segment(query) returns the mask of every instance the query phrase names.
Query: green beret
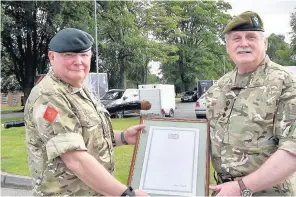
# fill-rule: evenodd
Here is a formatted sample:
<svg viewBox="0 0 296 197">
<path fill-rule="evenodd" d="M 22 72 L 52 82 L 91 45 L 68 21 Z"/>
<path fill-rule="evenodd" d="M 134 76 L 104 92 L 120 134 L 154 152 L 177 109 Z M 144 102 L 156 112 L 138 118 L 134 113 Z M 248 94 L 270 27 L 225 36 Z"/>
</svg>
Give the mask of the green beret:
<svg viewBox="0 0 296 197">
<path fill-rule="evenodd" d="M 93 37 L 89 34 L 81 30 L 73 28 L 67 28 L 58 32 L 51 40 L 49 45 L 50 51 L 58 52 L 59 53 L 68 52 L 72 52 L 76 53 L 81 52 L 85 52 L 90 50 L 93 43 Z"/>
<path fill-rule="evenodd" d="M 251 11 L 247 11 L 235 17 L 228 23 L 223 32 L 223 34 L 225 34 L 231 31 L 264 31 L 263 21 L 257 13 Z"/>
</svg>

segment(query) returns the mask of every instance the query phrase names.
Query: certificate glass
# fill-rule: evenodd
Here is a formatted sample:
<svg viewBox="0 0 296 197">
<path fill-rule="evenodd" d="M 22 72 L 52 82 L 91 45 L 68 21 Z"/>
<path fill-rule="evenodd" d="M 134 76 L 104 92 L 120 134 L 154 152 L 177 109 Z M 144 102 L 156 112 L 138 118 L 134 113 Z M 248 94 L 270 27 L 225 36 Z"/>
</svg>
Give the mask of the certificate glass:
<svg viewBox="0 0 296 197">
<path fill-rule="evenodd" d="M 139 137 L 138 142 L 135 147 L 128 183 L 132 187 L 141 189 L 151 195 L 180 196 L 203 196 L 208 195 L 209 166 L 209 157 L 208 128 L 207 121 L 199 120 L 174 119 L 164 118 L 146 118 L 141 120 L 146 126 Z"/>
</svg>

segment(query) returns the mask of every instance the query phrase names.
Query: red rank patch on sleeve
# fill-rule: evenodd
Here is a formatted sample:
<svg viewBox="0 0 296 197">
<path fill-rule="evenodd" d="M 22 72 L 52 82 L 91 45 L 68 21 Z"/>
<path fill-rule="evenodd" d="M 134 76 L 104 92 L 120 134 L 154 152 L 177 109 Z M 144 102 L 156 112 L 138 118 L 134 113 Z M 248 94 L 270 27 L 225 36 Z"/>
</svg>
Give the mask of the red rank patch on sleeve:
<svg viewBox="0 0 296 197">
<path fill-rule="evenodd" d="M 51 106 L 47 106 L 47 107 L 43 116 L 44 119 L 52 123 L 53 123 L 56 118 L 58 114 L 58 111 L 52 107 Z"/>
</svg>

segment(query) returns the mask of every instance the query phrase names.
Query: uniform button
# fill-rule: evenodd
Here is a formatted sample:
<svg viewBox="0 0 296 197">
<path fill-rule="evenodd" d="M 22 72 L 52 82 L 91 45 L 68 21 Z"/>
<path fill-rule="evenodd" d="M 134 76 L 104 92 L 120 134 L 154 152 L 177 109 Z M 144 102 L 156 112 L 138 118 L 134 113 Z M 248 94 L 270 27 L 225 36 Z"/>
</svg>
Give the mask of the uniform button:
<svg viewBox="0 0 296 197">
<path fill-rule="evenodd" d="M 230 103 L 230 101 L 228 99 L 226 102 L 227 107 Z"/>
<path fill-rule="evenodd" d="M 227 111 L 228 109 L 229 108 L 225 107 L 224 110 Z"/>
<path fill-rule="evenodd" d="M 226 113 L 223 113 L 223 117 L 227 116 L 226 115 Z"/>
</svg>

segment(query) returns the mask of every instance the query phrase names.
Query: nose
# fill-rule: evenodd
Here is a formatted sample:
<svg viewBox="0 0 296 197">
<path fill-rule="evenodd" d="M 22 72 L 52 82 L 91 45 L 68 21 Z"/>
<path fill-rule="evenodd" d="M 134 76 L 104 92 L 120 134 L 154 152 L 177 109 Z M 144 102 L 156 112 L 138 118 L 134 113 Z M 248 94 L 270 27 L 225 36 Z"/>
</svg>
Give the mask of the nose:
<svg viewBox="0 0 296 197">
<path fill-rule="evenodd" d="M 82 64 L 82 57 L 78 54 L 77 54 L 74 59 L 74 64 Z"/>
<path fill-rule="evenodd" d="M 243 46 L 247 46 L 248 44 L 247 39 L 244 37 L 242 37 L 240 41 L 240 45 Z"/>
</svg>

